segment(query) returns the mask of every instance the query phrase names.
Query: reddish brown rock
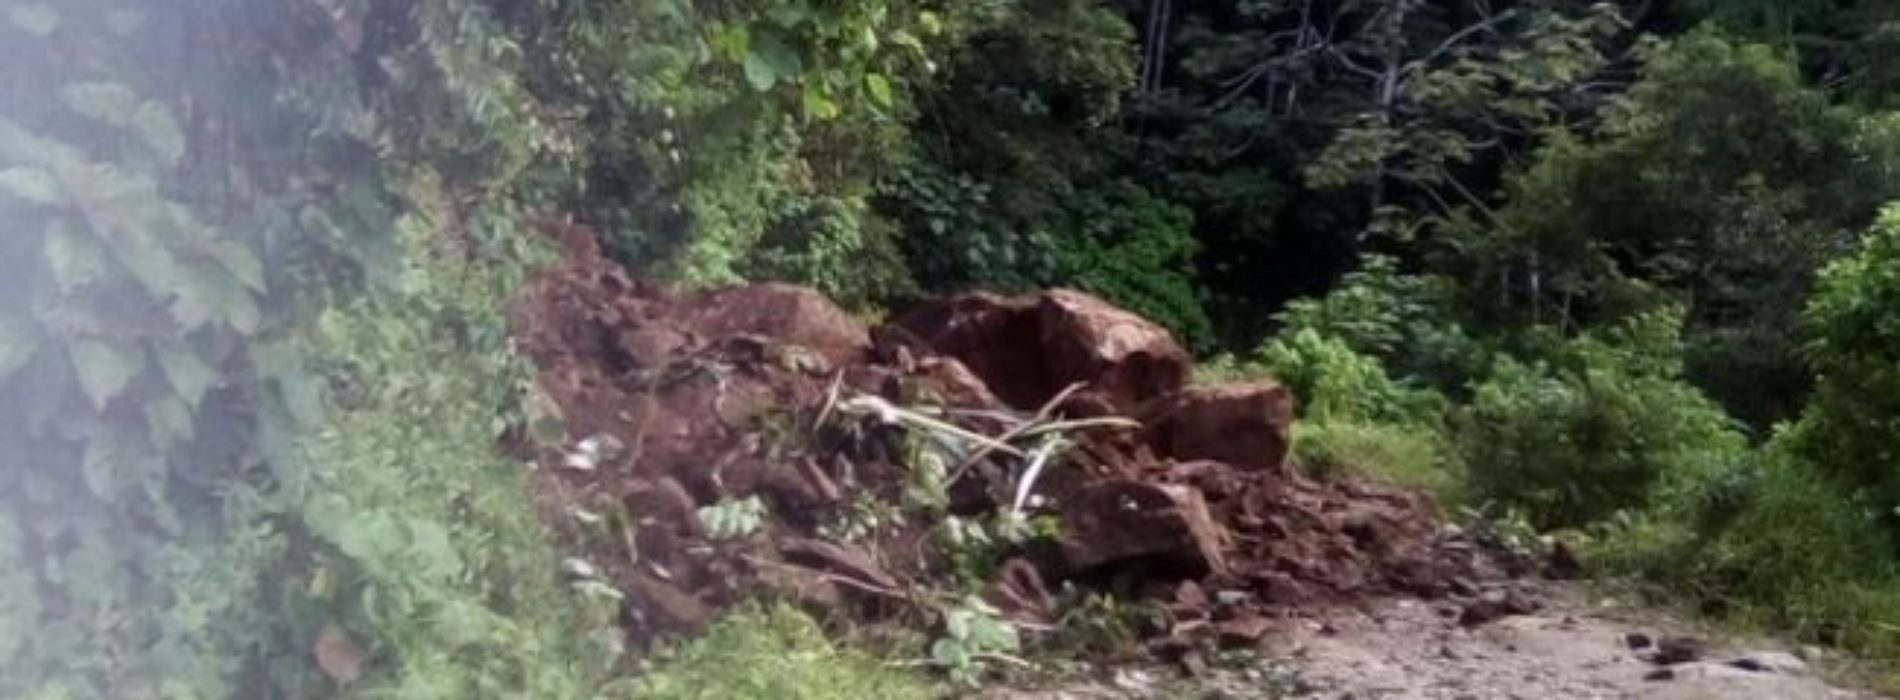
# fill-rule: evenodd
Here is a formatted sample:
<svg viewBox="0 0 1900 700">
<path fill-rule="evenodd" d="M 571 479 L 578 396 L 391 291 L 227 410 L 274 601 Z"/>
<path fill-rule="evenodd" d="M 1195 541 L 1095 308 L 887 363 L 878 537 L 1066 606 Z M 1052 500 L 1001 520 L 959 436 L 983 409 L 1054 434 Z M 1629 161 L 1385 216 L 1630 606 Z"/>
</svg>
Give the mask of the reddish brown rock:
<svg viewBox="0 0 1900 700">
<path fill-rule="evenodd" d="M 692 532 L 697 531 L 696 502 L 687 490 L 676 480 L 670 477 L 663 477 L 653 480 L 633 480 L 627 488 L 622 500 L 632 518 L 637 522 L 672 528 L 679 532 Z"/>
<path fill-rule="evenodd" d="M 686 324 L 703 337 L 712 338 L 742 335 L 754 335 L 807 348 L 820 354 L 834 366 L 860 361 L 871 346 L 869 334 L 861 323 L 815 290 L 786 284 L 766 283 L 714 290 L 688 298 L 683 302 Z"/>
<path fill-rule="evenodd" d="M 948 357 L 932 357 L 918 363 L 916 369 L 924 383 L 934 389 L 940 399 L 951 406 L 984 408 L 996 406 L 1001 403 L 982 379 L 957 359 Z"/>
<path fill-rule="evenodd" d="M 1072 383 L 1086 383 L 1094 400 L 1118 413 L 1131 413 L 1146 400 L 1178 390 L 1187 379 L 1190 357 L 1164 328 L 1088 294 L 1071 290 L 1052 290 L 1035 296 L 1011 298 L 978 292 L 929 302 L 898 318 L 895 322 L 938 352 L 959 359 L 1005 402 L 1020 409 L 1035 409 Z"/>
<path fill-rule="evenodd" d="M 1159 455 L 1180 460 L 1210 460 L 1228 463 L 1246 470 L 1284 471 L 1291 442 L 1291 429 L 1294 418 L 1294 401 L 1289 391 L 1273 382 L 1256 381 L 1189 388 L 1162 399 L 1151 407 L 1146 418 L 1148 443 Z"/>
<path fill-rule="evenodd" d="M 936 352 L 956 359 L 983 381 L 1000 399 L 1016 408 L 1034 409 L 1062 387 L 1053 385 L 1044 365 L 1040 339 L 1035 323 L 1033 298 L 1009 298 L 989 293 L 977 292 L 933 300 L 914 308 L 895 319 L 893 324 L 907 331 Z"/>
<path fill-rule="evenodd" d="M 1089 484 L 1063 503 L 1061 549 L 1069 567 L 1080 574 L 1108 567 L 1132 569 L 1146 567 L 1152 575 L 1186 579 L 1225 572 L 1223 530 L 1213 522 L 1200 492 L 1187 487 L 1150 483 L 1129 479 L 1117 479 Z"/>
<path fill-rule="evenodd" d="M 1254 613 L 1250 613 L 1216 623 L 1215 628 L 1218 644 L 1223 648 L 1243 648 L 1257 646 L 1273 628 L 1272 620 Z"/>
<path fill-rule="evenodd" d="M 1180 390 L 1187 380 L 1191 358 L 1166 329 L 1093 296 L 1072 290 L 1060 289 L 1046 292 L 1039 298 L 1036 310 L 1037 326 L 1045 365 L 1058 384 L 1085 382 L 1119 411 L 1132 414 L 1145 401 Z"/>
</svg>

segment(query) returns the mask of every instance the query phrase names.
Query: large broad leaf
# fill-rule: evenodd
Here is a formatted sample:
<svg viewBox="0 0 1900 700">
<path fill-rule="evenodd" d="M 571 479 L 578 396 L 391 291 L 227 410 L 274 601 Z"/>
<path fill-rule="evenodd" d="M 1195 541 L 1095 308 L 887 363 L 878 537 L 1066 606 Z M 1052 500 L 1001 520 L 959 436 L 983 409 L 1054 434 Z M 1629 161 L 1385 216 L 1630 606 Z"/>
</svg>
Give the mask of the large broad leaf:
<svg viewBox="0 0 1900 700">
<path fill-rule="evenodd" d="M 28 364 L 38 349 L 40 342 L 39 334 L 33 322 L 24 316 L 12 312 L 0 311 L 0 380 L 5 380 Z"/>
<path fill-rule="evenodd" d="M 62 291 L 69 291 L 93 282 L 101 277 L 105 269 L 106 253 L 99 243 L 68 218 L 60 217 L 50 221 L 47 226 L 44 254 L 54 280 Z"/>
<path fill-rule="evenodd" d="M 255 296 L 231 273 L 218 266 L 200 264 L 189 266 L 177 277 L 174 289 L 176 294 L 172 307 L 173 317 L 188 330 L 195 330 L 211 320 L 221 320 L 240 332 L 248 335 L 256 331 L 262 317 Z"/>
<path fill-rule="evenodd" d="M 118 83 L 98 82 L 73 83 L 61 90 L 61 99 L 67 107 L 84 116 L 110 125 L 122 125 L 130 123 L 141 102 L 139 95 L 129 87 Z"/>
<path fill-rule="evenodd" d="M 192 440 L 195 435 L 195 423 L 191 410 L 179 396 L 169 394 L 144 403 L 143 410 L 152 445 L 161 452 L 168 452 Z"/>
<path fill-rule="evenodd" d="M 169 344 L 155 352 L 157 360 L 169 383 L 177 394 L 189 406 L 195 408 L 209 391 L 216 386 L 219 378 L 217 371 L 190 348 Z"/>
<path fill-rule="evenodd" d="M 133 112 L 125 125 L 140 137 L 143 142 L 167 165 L 175 165 L 184 157 L 186 149 L 186 138 L 170 111 L 164 104 L 156 101 L 146 101 Z"/>
<path fill-rule="evenodd" d="M 124 392 L 132 380 L 142 372 L 145 364 L 144 354 L 138 347 L 112 343 L 97 339 L 80 339 L 70 347 L 68 356 L 81 387 L 96 409 L 102 410 L 114 399 Z"/>
<path fill-rule="evenodd" d="M 28 167 L 13 167 L 0 170 L 0 193 L 8 194 L 25 201 L 37 204 L 57 205 L 66 201 L 63 189 L 55 177 L 42 169 Z"/>
<path fill-rule="evenodd" d="M 265 291 L 264 269 L 260 260 L 250 249 L 240 242 L 227 238 L 220 238 L 208 244 L 207 249 L 210 255 L 225 267 L 227 271 L 251 290 L 259 292 Z"/>
<path fill-rule="evenodd" d="M 82 477 L 89 491 L 99 498 L 111 501 L 135 487 L 162 477 L 165 470 L 165 463 L 137 433 L 134 426 L 102 429 L 89 438 L 81 462 Z"/>
<path fill-rule="evenodd" d="M 802 62 L 793 46 L 778 34 L 771 32 L 761 32 L 752 37 L 750 49 L 744 64 L 744 70 L 747 80 L 754 89 L 760 91 L 769 90 L 782 81 L 797 77 L 802 71 Z"/>
</svg>

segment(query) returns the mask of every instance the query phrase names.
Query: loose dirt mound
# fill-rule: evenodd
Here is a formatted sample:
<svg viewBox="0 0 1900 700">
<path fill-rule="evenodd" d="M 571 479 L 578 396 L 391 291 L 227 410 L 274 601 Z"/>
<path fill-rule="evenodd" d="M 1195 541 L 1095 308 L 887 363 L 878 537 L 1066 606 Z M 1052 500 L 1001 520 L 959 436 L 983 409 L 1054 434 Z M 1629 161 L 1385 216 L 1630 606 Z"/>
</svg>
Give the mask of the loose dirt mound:
<svg viewBox="0 0 1900 700">
<path fill-rule="evenodd" d="M 767 590 L 864 621 L 927 609 L 920 591 L 940 590 L 974 570 L 991 577 L 988 600 L 1016 617 L 1047 617 L 1054 605 L 1049 583 L 1113 586 L 1161 602 L 1172 614 L 1156 646 L 1177 649 L 1215 639 L 1234 644 L 1259 640 L 1288 609 L 1387 593 L 1441 595 L 1477 574 L 1476 554 L 1447 537 L 1431 502 L 1415 493 L 1350 482 L 1316 484 L 1285 468 L 1293 400 L 1273 383 L 1189 387 L 1190 358 L 1163 329 L 1084 293 L 1060 290 L 1013 299 L 977 293 L 933 302 L 870 331 L 810 289 L 758 285 L 682 294 L 631 279 L 578 235 L 565 262 L 535 279 L 515 313 L 516 336 L 541 369 L 540 388 L 558 414 L 566 441 L 535 450 L 538 509 L 588 561 L 571 575 L 595 576 L 625 597 L 629 632 L 637 638 L 698 627 L 721 607 Z M 975 569 L 947 531 L 972 523 L 1055 523 L 1054 531 L 993 544 Z"/>
</svg>

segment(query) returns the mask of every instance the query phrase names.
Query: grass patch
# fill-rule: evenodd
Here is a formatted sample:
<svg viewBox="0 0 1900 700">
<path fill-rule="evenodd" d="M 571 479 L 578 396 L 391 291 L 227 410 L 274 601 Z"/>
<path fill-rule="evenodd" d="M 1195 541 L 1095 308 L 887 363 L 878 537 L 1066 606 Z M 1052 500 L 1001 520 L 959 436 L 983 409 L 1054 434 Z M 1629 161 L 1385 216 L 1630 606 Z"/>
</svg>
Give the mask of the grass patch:
<svg viewBox="0 0 1900 700">
<path fill-rule="evenodd" d="M 701 637 L 685 645 L 632 683 L 632 696 L 649 700 L 668 700 L 742 698 L 772 698 L 776 700 L 898 700 L 935 697 L 926 679 L 867 653 L 831 643 L 813 619 L 784 605 L 746 607 L 732 612 Z"/>
<path fill-rule="evenodd" d="M 1429 490 L 1442 497 L 1452 497 L 1454 481 L 1449 447 L 1441 435 L 1424 427 L 1377 423 L 1333 420 L 1297 422 L 1293 430 L 1293 461 L 1308 475 L 1317 478 L 1348 476 L 1366 478 Z"/>
</svg>

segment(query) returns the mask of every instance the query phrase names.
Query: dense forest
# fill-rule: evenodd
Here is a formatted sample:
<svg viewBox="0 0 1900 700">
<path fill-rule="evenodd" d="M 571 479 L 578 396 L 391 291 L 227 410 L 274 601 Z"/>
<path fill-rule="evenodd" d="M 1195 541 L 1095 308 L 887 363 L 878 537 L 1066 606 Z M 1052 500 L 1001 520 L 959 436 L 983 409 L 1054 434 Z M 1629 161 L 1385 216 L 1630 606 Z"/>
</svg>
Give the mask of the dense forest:
<svg viewBox="0 0 1900 700">
<path fill-rule="evenodd" d="M 645 667 L 616 641 L 613 601 L 571 592 L 500 436 L 542 418 L 530 367 L 509 337 L 509 299 L 556 252 L 548 227 L 583 225 L 633 274 L 690 288 L 761 279 L 811 285 L 867 319 L 948 291 L 1080 288 L 1162 323 L 1200 358 L 1205 376 L 1275 376 L 1300 399 L 1294 455 L 1308 471 L 1379 477 L 1431 490 L 1461 518 L 1575 541 L 1593 569 L 1664 599 L 1876 660 L 1900 657 L 1900 2 L 1876 0 L 528 0 L 2 1 L 0 13 L 0 330 L 0 697 L 698 697 L 720 660 Z M 833 693 L 889 693 L 774 671 Z M 804 622 L 768 610 L 759 623 L 810 636 Z"/>
</svg>

